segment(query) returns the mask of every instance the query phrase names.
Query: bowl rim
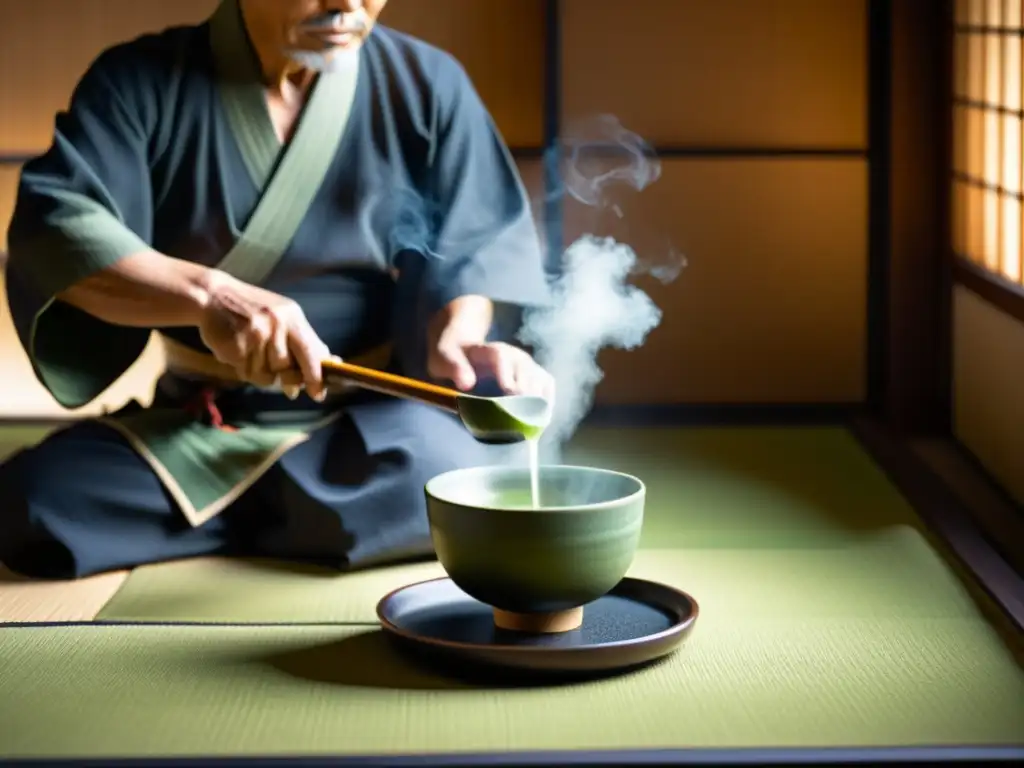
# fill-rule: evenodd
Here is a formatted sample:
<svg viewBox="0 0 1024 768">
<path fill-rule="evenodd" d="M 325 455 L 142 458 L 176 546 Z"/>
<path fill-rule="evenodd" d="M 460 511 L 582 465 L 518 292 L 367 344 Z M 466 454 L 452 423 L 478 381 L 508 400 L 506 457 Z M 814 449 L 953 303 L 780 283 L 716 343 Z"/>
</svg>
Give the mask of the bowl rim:
<svg viewBox="0 0 1024 768">
<path fill-rule="evenodd" d="M 464 475 L 481 474 L 497 470 L 520 471 L 529 471 L 529 467 L 520 467 L 500 465 L 486 465 L 453 469 L 434 476 L 424 484 L 424 490 L 427 498 L 448 504 L 486 511 L 532 514 L 539 512 L 586 513 L 618 506 L 642 496 L 646 495 L 646 485 L 640 478 L 634 475 L 616 470 L 578 465 L 554 464 L 542 464 L 537 469 L 551 468 L 575 471 L 584 471 L 588 473 L 624 478 L 635 483 L 638 487 L 632 493 L 612 500 L 568 506 L 513 507 L 496 505 L 477 505 L 440 495 L 432 489 L 433 484 L 441 482 L 453 475 Z"/>
</svg>

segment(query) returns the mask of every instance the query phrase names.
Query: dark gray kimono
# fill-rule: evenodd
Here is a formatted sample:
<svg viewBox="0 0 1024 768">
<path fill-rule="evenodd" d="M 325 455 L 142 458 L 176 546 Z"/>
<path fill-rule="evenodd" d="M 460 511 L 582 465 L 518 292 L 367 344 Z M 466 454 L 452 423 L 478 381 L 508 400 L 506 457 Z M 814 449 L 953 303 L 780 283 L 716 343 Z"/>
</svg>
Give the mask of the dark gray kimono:
<svg viewBox="0 0 1024 768">
<path fill-rule="evenodd" d="M 452 57 L 417 40 L 379 26 L 364 45 L 356 69 L 319 76 L 292 140 L 282 147 L 271 126 L 253 55 L 235 0 L 226 0 L 208 23 L 150 35 L 105 51 L 80 81 L 68 111 L 58 116 L 53 147 L 25 166 L 9 237 L 8 298 L 19 335 L 41 383 L 68 409 L 90 403 L 135 361 L 149 340 L 150 330 L 113 326 L 53 299 L 76 281 L 145 248 L 221 269 L 299 301 L 316 331 L 336 354 L 352 359 L 391 344 L 391 368 L 424 377 L 426 320 L 455 296 L 481 293 L 510 308 L 544 302 L 547 292 L 539 239 L 514 162 L 463 69 Z M 365 394 L 321 406 L 243 387 L 218 393 L 217 406 L 233 429 L 222 429 L 184 407 L 207 381 L 176 371 L 162 377 L 152 408 L 133 406 L 100 421 L 75 425 L 14 459 L 0 471 L 3 497 L 23 499 L 19 520 L 0 524 L 0 556 L 22 571 L 74 576 L 174 557 L 227 552 L 320 559 L 346 568 L 430 551 L 421 484 L 437 471 L 496 460 L 449 415 L 420 406 Z M 195 329 L 153 329 L 175 343 L 206 353 Z"/>
</svg>

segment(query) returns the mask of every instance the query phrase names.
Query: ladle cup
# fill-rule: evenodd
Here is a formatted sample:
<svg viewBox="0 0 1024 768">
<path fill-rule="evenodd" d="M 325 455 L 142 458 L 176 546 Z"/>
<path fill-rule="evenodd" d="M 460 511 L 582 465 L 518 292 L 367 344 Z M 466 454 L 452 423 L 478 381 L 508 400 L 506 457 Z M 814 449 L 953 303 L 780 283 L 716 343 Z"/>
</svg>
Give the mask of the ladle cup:
<svg viewBox="0 0 1024 768">
<path fill-rule="evenodd" d="M 330 386 L 337 383 L 352 384 L 362 388 L 401 398 L 423 402 L 457 414 L 467 429 L 478 442 L 489 444 L 508 444 L 538 437 L 551 420 L 551 403 L 540 396 L 512 395 L 493 397 L 484 397 L 465 394 L 453 389 L 348 363 L 328 360 L 321 363 L 325 381 Z"/>
</svg>

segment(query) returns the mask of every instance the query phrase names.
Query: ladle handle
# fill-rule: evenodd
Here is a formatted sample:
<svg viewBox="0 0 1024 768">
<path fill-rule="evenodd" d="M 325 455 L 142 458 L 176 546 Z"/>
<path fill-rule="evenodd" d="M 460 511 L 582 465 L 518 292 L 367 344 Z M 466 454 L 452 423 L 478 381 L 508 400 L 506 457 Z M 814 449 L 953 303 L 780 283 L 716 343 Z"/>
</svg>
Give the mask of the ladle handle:
<svg viewBox="0 0 1024 768">
<path fill-rule="evenodd" d="M 327 360 L 322 363 L 322 369 L 326 380 L 338 379 L 355 384 L 363 388 L 405 399 L 415 400 L 457 413 L 459 394 L 456 390 L 385 372 L 348 363 Z"/>
</svg>

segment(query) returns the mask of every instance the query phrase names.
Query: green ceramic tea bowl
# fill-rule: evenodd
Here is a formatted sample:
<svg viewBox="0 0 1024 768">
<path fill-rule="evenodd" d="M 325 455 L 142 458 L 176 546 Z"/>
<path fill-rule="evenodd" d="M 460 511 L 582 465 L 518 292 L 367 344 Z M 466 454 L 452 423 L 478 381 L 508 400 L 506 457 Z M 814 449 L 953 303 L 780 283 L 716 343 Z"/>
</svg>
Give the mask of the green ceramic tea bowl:
<svg viewBox="0 0 1024 768">
<path fill-rule="evenodd" d="M 609 470 L 572 466 L 543 466 L 539 473 L 540 506 L 532 507 L 529 469 L 494 466 L 454 470 L 431 479 L 425 488 L 431 536 L 439 562 L 456 585 L 472 597 L 495 609 L 495 621 L 501 628 L 543 632 L 564 631 L 576 628 L 582 620 L 581 607 L 607 593 L 624 577 L 632 563 L 641 536 L 646 490 L 639 478 Z"/>
</svg>

